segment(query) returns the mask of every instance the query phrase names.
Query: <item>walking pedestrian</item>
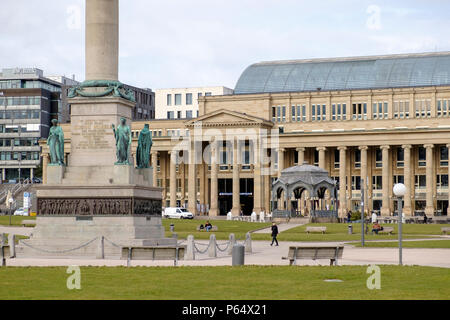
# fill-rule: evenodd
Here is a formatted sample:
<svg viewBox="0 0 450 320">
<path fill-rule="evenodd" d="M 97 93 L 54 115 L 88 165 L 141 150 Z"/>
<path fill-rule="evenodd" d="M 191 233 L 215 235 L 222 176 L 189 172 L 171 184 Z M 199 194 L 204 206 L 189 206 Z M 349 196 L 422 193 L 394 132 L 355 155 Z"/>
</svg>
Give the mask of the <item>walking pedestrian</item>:
<svg viewBox="0 0 450 320">
<path fill-rule="evenodd" d="M 271 247 L 275 241 L 276 242 L 276 246 L 278 246 L 277 236 L 279 232 L 278 233 L 278 228 L 275 222 L 273 222 L 272 225 L 271 230 L 272 228 L 272 240 Z"/>
</svg>

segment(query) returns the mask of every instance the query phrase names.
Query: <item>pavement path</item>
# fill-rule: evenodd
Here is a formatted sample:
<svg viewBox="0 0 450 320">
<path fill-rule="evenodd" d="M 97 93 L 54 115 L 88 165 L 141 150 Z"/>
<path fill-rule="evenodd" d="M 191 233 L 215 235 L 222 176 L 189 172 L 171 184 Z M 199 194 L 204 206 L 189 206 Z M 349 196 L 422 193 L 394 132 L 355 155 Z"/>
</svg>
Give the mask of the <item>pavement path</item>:
<svg viewBox="0 0 450 320">
<path fill-rule="evenodd" d="M 252 253 L 247 253 L 245 257 L 245 265 L 289 265 L 289 261 L 281 259 L 288 254 L 289 245 L 305 245 L 344 244 L 344 242 L 279 242 L 280 246 L 270 246 L 270 241 L 252 241 Z M 344 249 L 343 258 L 338 261 L 338 265 L 351 265 L 390 264 L 394 265 L 398 264 L 398 248 L 359 248 L 346 244 Z M 403 265 L 417 265 L 450 268 L 450 249 L 431 249 L 403 248 Z M 126 266 L 126 260 L 94 259 L 33 259 L 17 258 L 7 260 L 7 266 L 67 266 L 71 265 L 86 266 Z M 232 262 L 231 256 L 221 252 L 217 251 L 219 257 L 211 258 L 206 254 L 196 254 L 196 260 L 188 261 L 183 260 L 178 262 L 178 266 L 231 266 Z M 147 261 L 135 260 L 131 262 L 131 266 L 173 266 L 173 261 Z M 296 265 L 321 265 L 328 266 L 330 260 L 298 260 Z M 226 241 L 217 241 L 222 248 L 225 245 Z M 199 240 L 198 243 L 208 244 L 208 240 Z"/>
<path fill-rule="evenodd" d="M 293 228 L 306 224 L 304 223 L 282 223 L 277 225 L 280 233 Z M 253 232 L 254 233 L 270 234 L 272 233 L 271 228 L 272 227 L 269 227 Z"/>
<path fill-rule="evenodd" d="M 34 228 L 32 227 L 20 227 L 10 226 L 12 227 L 6 226 L 0 226 L 0 233 L 6 233 L 10 234 L 11 233 L 17 235 L 30 236 Z"/>
</svg>

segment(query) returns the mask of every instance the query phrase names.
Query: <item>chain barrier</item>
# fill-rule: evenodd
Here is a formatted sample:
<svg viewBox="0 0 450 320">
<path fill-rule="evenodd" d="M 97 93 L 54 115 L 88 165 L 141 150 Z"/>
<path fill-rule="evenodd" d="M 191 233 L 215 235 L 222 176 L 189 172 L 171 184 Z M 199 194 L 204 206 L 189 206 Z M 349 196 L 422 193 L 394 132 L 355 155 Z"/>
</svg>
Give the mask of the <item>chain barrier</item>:
<svg viewBox="0 0 450 320">
<path fill-rule="evenodd" d="M 194 247 L 197 252 L 201 254 L 203 254 L 207 252 L 210 246 L 210 244 L 206 245 L 207 244 L 198 243 L 196 244 L 194 241 Z M 201 245 L 206 246 L 208 247 L 203 251 L 198 248 L 197 245 L 197 244 Z"/>
<path fill-rule="evenodd" d="M 116 247 L 119 248 L 126 247 L 124 246 L 118 245 L 113 242 L 105 237 L 103 239 L 107 242 Z"/>
<path fill-rule="evenodd" d="M 75 248 L 65 250 L 57 251 L 43 249 L 34 247 L 34 246 L 28 244 L 22 240 L 19 244 L 23 244 L 28 247 L 35 250 L 47 253 L 65 253 L 78 250 L 82 248 L 87 246 L 99 238 L 97 237 Z"/>
<path fill-rule="evenodd" d="M 226 244 L 226 247 L 223 249 L 222 249 L 218 246 L 220 245 L 216 243 L 216 248 L 221 252 L 226 252 L 228 249 L 231 243 L 232 242 L 228 241 L 224 244 Z"/>
</svg>

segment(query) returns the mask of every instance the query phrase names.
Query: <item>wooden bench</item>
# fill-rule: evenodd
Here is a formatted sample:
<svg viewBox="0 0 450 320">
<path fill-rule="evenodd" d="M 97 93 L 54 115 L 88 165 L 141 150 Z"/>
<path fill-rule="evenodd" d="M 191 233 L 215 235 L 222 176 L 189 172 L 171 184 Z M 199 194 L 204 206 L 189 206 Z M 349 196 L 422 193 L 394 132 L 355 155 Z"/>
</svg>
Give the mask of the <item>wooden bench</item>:
<svg viewBox="0 0 450 320">
<path fill-rule="evenodd" d="M 218 231 L 218 227 L 216 226 L 211 226 L 213 227 L 209 230 L 212 231 Z M 206 231 L 206 230 L 205 228 L 201 229 L 200 230 L 200 226 L 197 226 L 196 230 L 199 231 Z"/>
<path fill-rule="evenodd" d="M 322 259 L 330 259 L 330 265 L 337 265 L 337 260 L 342 258 L 344 247 L 342 246 L 290 246 L 289 248 L 288 257 L 284 257 L 281 259 L 287 259 L 290 261 L 290 265 L 296 264 L 296 260 L 301 259 L 315 260 Z"/>
<path fill-rule="evenodd" d="M 27 225 L 36 225 L 36 220 L 22 220 L 21 224 L 25 227 Z"/>
<path fill-rule="evenodd" d="M 122 250 L 121 259 L 123 260 L 127 260 L 127 265 L 129 266 L 131 260 L 174 260 L 174 265 L 176 266 L 178 260 L 184 259 L 184 257 L 186 246 L 144 246 L 142 247 L 122 247 L 121 252 Z"/>
<path fill-rule="evenodd" d="M 388 234 L 392 235 L 393 231 L 394 231 L 394 227 L 383 227 L 383 230 L 379 230 L 378 233 L 379 234 Z M 372 233 L 374 233 L 373 231 Z"/>
<path fill-rule="evenodd" d="M 306 227 L 306 233 L 317 233 L 319 232 L 323 234 L 326 232 L 327 227 Z"/>
<path fill-rule="evenodd" d="M 450 231 L 450 227 L 443 227 L 442 226 L 441 231 L 443 234 L 448 234 Z"/>
</svg>

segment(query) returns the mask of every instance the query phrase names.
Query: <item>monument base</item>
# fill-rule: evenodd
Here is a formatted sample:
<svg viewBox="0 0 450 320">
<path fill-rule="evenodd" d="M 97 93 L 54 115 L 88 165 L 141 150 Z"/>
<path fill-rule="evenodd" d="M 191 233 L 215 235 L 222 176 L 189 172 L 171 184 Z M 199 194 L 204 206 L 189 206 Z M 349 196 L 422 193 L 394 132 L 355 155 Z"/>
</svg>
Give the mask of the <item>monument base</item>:
<svg viewBox="0 0 450 320">
<path fill-rule="evenodd" d="M 36 226 L 30 239 L 21 240 L 16 248 L 16 257 L 21 258 L 96 258 L 121 259 L 121 247 L 138 246 L 176 246 L 177 240 L 173 238 L 164 238 L 164 228 L 161 223 L 161 217 L 144 216 L 140 217 L 133 216 L 127 217 L 74 216 L 68 217 L 43 217 L 37 216 Z"/>
</svg>

